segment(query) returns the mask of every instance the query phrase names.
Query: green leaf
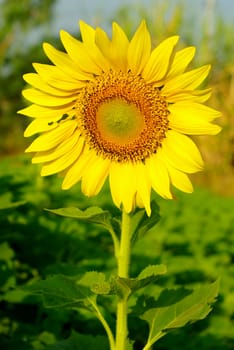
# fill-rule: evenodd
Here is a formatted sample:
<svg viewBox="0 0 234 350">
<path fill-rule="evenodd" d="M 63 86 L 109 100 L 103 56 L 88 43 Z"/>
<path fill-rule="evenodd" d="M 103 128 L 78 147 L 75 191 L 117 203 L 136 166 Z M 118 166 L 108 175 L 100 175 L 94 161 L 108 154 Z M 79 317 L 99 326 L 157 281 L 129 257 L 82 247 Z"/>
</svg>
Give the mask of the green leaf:
<svg viewBox="0 0 234 350">
<path fill-rule="evenodd" d="M 60 308 L 77 306 L 79 305 L 83 306 L 87 306 L 88 300 L 93 294 L 89 288 L 81 284 L 79 284 L 76 278 L 69 278 L 65 276 L 61 275 L 56 275 L 45 280 L 39 281 L 28 286 L 24 287 L 24 290 L 31 291 L 32 293 L 42 295 L 45 307 L 55 307 Z"/>
<path fill-rule="evenodd" d="M 0 196 L 0 210 L 9 209 L 17 207 L 25 204 L 27 202 L 23 201 L 20 201 L 12 202 L 12 194 L 9 192 Z"/>
<path fill-rule="evenodd" d="M 145 211 L 141 209 L 136 211 L 131 218 L 131 223 L 132 239 L 132 243 L 136 243 L 134 242 L 139 238 L 144 235 L 159 222 L 160 218 L 159 210 L 160 210 L 159 206 L 158 205 L 155 201 L 152 201 L 151 205 L 152 213 L 150 217 L 148 217 Z"/>
<path fill-rule="evenodd" d="M 79 220 L 96 224 L 100 225 L 109 231 L 112 235 L 116 232 L 119 233 L 120 229 L 120 225 L 117 219 L 113 219 L 112 216 L 109 211 L 101 209 L 102 208 L 96 207 L 90 207 L 84 210 L 81 210 L 75 207 L 71 207 L 67 208 L 62 208 L 50 210 L 51 209 L 45 209 L 48 211 L 57 215 L 63 216 L 65 217 L 74 218 Z"/>
<path fill-rule="evenodd" d="M 167 271 L 167 267 L 165 265 L 161 264 L 159 265 L 149 265 L 143 270 L 142 270 L 138 276 L 138 278 L 142 280 L 151 277 L 158 277 L 166 273 Z"/>
<path fill-rule="evenodd" d="M 107 337 L 101 336 L 95 336 L 84 334 L 86 335 L 79 334 L 73 331 L 69 338 L 65 340 L 57 342 L 57 343 L 46 347 L 45 350 L 88 350 L 86 349 L 93 350 L 101 349 L 103 350 L 107 350 L 109 349 Z"/>
<path fill-rule="evenodd" d="M 5 243 L 0 244 L 0 260 L 3 261 L 4 261 L 11 264 L 11 260 L 13 259 L 14 255 L 14 251 L 12 250 L 7 242 L 3 242 Z"/>
<path fill-rule="evenodd" d="M 32 295 L 30 291 L 28 291 L 16 288 L 17 289 L 10 290 L 4 294 L 5 295 L 1 298 L 5 301 L 9 303 L 22 303 L 27 304 L 32 303 L 36 303 L 38 296 L 34 295 Z"/>
<path fill-rule="evenodd" d="M 98 224 L 103 224 L 108 225 L 109 223 L 110 217 L 110 213 L 98 207 L 90 207 L 84 210 L 81 210 L 75 207 L 69 207 L 67 208 L 62 208 L 51 210 L 49 209 L 45 209 L 48 211 L 57 215 L 63 216 L 65 217 L 76 218 L 76 219 L 90 222 Z"/>
<path fill-rule="evenodd" d="M 167 269 L 165 265 L 150 265 L 144 269 L 138 276 L 137 278 L 125 279 L 125 283 L 128 284 L 128 285 L 132 292 L 145 287 L 150 284 L 156 281 L 159 277 L 167 272 Z"/>
<path fill-rule="evenodd" d="M 153 308 L 149 309 L 142 314 L 141 318 L 147 322 L 150 328 L 148 341 L 144 349 L 149 349 L 154 343 L 168 332 L 173 329 L 185 326 L 187 324 L 192 323 L 205 318 L 212 309 L 211 304 L 215 302 L 218 292 L 218 283 L 217 281 L 212 284 L 203 286 L 192 291 L 181 290 L 169 291 L 167 290 L 162 292 Z"/>
<path fill-rule="evenodd" d="M 131 279 L 124 278 L 118 277 L 120 276 L 116 276 L 111 278 L 111 290 L 112 294 L 114 294 L 118 295 L 120 299 L 126 299 L 129 297 L 132 292 L 129 281 Z"/>
<path fill-rule="evenodd" d="M 150 265 L 144 269 L 138 276 L 137 278 L 126 278 L 118 277 L 112 278 L 112 283 L 111 281 L 112 289 L 112 294 L 114 290 L 120 297 L 127 297 L 135 291 L 139 289 L 143 288 L 152 283 L 159 278 L 159 277 L 167 272 L 167 269 L 165 265 Z"/>
<path fill-rule="evenodd" d="M 110 294 L 111 288 L 110 283 L 106 281 L 106 278 L 104 274 L 99 272 L 93 271 L 85 273 L 85 275 L 79 280 L 79 284 L 85 285 L 85 286 L 89 287 L 91 291 L 95 294 Z"/>
<path fill-rule="evenodd" d="M 14 252 L 7 242 L 3 242 L 5 243 L 0 244 L 0 289 L 3 291 L 7 291 L 13 287 L 16 283 L 15 273 L 14 268 L 14 261 L 13 263 L 14 256 Z"/>
<path fill-rule="evenodd" d="M 41 346 L 41 344 L 46 345 L 44 344 L 49 345 L 50 345 L 55 343 L 56 339 L 55 335 L 52 333 L 47 331 L 43 331 L 43 332 L 39 334 L 37 339 L 40 344 Z"/>
</svg>

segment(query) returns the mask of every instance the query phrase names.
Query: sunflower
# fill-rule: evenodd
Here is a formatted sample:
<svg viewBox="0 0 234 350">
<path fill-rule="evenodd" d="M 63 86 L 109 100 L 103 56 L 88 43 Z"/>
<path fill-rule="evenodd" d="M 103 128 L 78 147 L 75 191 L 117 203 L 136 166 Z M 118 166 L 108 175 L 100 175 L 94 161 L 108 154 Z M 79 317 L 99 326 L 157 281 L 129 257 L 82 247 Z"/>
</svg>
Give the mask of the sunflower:
<svg viewBox="0 0 234 350">
<path fill-rule="evenodd" d="M 61 173 L 64 178 L 61 188 L 68 189 L 81 180 L 82 192 L 89 197 L 98 194 L 108 177 L 110 189 L 114 204 L 129 213 L 136 207 L 145 208 L 147 215 L 151 214 L 150 201 L 152 189 L 161 196 L 168 199 L 173 198 L 171 185 L 182 191 L 190 193 L 193 189 L 188 175 L 203 169 L 203 160 L 197 147 L 188 135 L 216 134 L 220 131 L 220 127 L 210 122 L 220 116 L 219 112 L 203 104 L 210 96 L 211 89 L 197 89 L 209 74 L 210 66 L 206 65 L 186 72 L 187 67 L 195 55 L 195 47 L 188 47 L 174 52 L 179 36 L 169 37 L 152 50 L 149 32 L 143 20 L 130 41 L 118 23 L 113 23 L 111 40 L 101 28 L 93 28 L 81 20 L 80 27 L 82 41 L 76 39 L 66 32 L 61 30 L 61 40 L 66 52 L 59 51 L 49 44 L 44 42 L 43 48 L 52 65 L 33 63 L 36 73 L 24 74 L 25 81 L 32 86 L 24 90 L 22 95 L 33 104 L 18 112 L 34 119 L 24 132 L 26 137 L 37 133 L 41 133 L 25 151 L 34 153 L 32 163 L 43 163 L 41 172 L 42 176 Z"/>
</svg>

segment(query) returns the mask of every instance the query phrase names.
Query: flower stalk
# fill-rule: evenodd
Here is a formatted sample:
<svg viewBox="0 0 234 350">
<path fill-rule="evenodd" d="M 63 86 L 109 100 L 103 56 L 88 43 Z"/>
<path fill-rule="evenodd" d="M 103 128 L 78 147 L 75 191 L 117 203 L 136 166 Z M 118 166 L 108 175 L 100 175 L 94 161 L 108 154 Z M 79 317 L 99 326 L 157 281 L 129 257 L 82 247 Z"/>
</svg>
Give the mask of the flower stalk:
<svg viewBox="0 0 234 350">
<path fill-rule="evenodd" d="M 129 278 L 129 269 L 131 250 L 131 242 L 130 219 L 131 221 L 130 215 L 123 210 L 122 215 L 122 222 L 120 243 L 120 247 L 117 261 L 118 263 L 118 276 L 122 278 Z M 127 321 L 128 313 L 128 294 L 124 294 L 120 299 L 117 305 L 117 312 L 116 335 L 116 350 L 125 350 L 126 348 L 128 333 L 128 325 Z"/>
</svg>

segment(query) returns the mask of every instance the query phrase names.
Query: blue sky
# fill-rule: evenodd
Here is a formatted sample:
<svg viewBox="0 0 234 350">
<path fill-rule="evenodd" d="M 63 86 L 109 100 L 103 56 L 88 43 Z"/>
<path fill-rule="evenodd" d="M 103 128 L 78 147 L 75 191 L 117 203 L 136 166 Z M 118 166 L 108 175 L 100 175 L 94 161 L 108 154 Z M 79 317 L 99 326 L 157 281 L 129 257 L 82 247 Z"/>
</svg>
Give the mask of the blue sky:
<svg viewBox="0 0 234 350">
<path fill-rule="evenodd" d="M 89 23 L 94 25 L 101 22 L 105 30 L 106 21 L 110 19 L 121 5 L 129 5 L 134 11 L 134 7 L 140 5 L 144 5 L 148 7 L 156 7 L 158 3 L 162 3 L 162 0 L 84 0 L 58 0 L 55 10 L 55 19 L 52 30 L 56 33 L 62 28 L 72 32 L 76 31 L 76 23 L 81 19 Z M 234 23 L 234 1 L 230 0 L 163 0 L 171 6 L 176 6 L 179 2 L 184 4 L 189 16 L 195 15 L 199 18 L 203 18 L 205 9 L 208 5 L 213 8 L 213 12 L 222 16 L 226 20 Z"/>
</svg>

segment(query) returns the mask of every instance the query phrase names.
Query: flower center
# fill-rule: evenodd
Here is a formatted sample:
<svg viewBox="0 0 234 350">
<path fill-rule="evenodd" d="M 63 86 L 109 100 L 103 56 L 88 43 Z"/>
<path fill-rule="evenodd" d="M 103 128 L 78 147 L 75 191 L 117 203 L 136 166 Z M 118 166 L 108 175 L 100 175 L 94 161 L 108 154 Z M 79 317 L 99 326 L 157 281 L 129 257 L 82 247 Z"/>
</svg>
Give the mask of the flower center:
<svg viewBox="0 0 234 350">
<path fill-rule="evenodd" d="M 99 130 L 101 138 L 107 142 L 111 142 L 120 145 L 124 145 L 134 141 L 144 129 L 144 119 L 140 112 L 134 104 L 130 104 L 127 102 L 119 98 L 118 98 L 102 103 L 99 107 L 97 111 L 96 118 L 97 127 Z"/>
<path fill-rule="evenodd" d="M 147 84 L 141 76 L 136 76 L 129 71 L 128 73 L 109 71 L 99 76 L 93 81 L 89 82 L 81 91 L 78 97 L 76 105 L 76 113 L 82 133 L 88 145 L 104 158 L 109 158 L 112 160 L 120 162 L 133 161 L 143 161 L 157 151 L 166 135 L 168 128 L 168 112 L 166 100 L 160 93 L 159 89 L 152 86 L 152 84 Z"/>
</svg>

